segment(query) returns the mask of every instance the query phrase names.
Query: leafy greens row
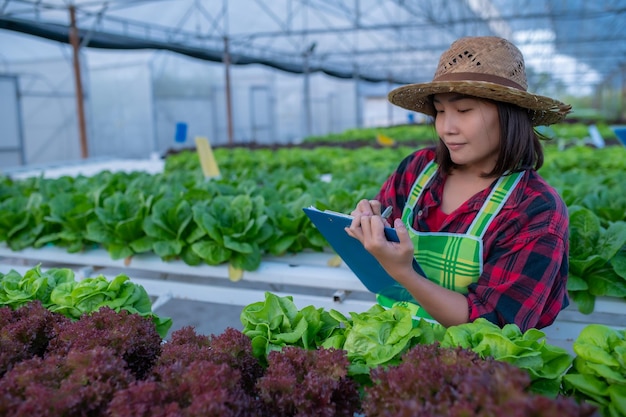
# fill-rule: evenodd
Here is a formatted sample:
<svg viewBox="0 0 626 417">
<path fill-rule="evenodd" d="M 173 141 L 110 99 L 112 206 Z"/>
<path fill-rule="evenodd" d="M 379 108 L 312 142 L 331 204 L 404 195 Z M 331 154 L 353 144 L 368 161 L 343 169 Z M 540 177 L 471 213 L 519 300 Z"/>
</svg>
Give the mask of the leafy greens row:
<svg viewBox="0 0 626 417">
<path fill-rule="evenodd" d="M 290 296 L 281 297 L 266 291 L 265 300 L 246 305 L 241 314 L 242 330 L 252 341 L 252 353 L 264 364 L 272 353 L 289 347 L 297 347 L 310 350 L 323 348 L 344 350 L 349 361 L 348 375 L 363 385 L 371 385 L 372 369 L 401 365 L 405 354 L 416 346 L 436 344 L 443 348 L 461 348 L 471 350 L 483 358 L 490 358 L 511 364 L 525 371 L 530 377 L 532 392 L 554 398 L 560 395 L 572 396 L 597 406 L 605 416 L 626 416 L 626 329 L 616 330 L 604 325 L 594 324 L 586 326 L 572 345 L 576 356 L 572 356 L 566 349 L 547 343 L 543 332 L 537 329 L 530 329 L 524 332 L 512 323 L 501 328 L 483 319 L 449 328 L 422 320 L 414 321 L 408 309 L 398 306 L 388 309 L 375 305 L 364 313 L 351 313 L 349 318 L 337 311 L 307 306 L 299 310 Z"/>
<path fill-rule="evenodd" d="M 102 275 L 77 280 L 73 271 L 68 268 L 53 268 L 43 271 L 38 265 L 26 271 L 23 276 L 18 271 L 12 270 L 5 274 L 0 272 L 0 307 L 9 307 L 14 310 L 33 302 L 40 302 L 43 307 L 52 312 L 60 314 L 72 320 L 78 320 L 84 315 L 98 311 L 102 308 L 106 307 L 117 312 L 122 310 L 151 319 L 161 337 L 165 337 L 172 324 L 171 318 L 162 317 L 152 312 L 152 302 L 146 290 L 141 286 L 130 281 L 128 276 L 121 274 L 109 280 Z"/>
<path fill-rule="evenodd" d="M 164 172 L 156 175 L 139 172 L 125 173 L 104 171 L 92 177 L 79 176 L 50 179 L 40 177 L 18 180 L 0 176 L 0 240 L 13 250 L 50 245 L 62 247 L 73 253 L 96 247 L 104 247 L 114 259 L 131 259 L 134 254 L 152 252 L 165 261 L 179 259 L 190 265 L 227 263 L 236 271 L 257 270 L 264 255 L 280 255 L 308 250 L 323 251 L 327 243 L 300 209 L 313 204 L 338 211 L 350 211 L 359 199 L 372 197 L 399 161 L 413 150 L 409 147 L 344 149 L 337 147 L 319 147 L 312 149 L 287 148 L 278 150 L 216 149 L 216 156 L 223 178 L 211 180 L 204 179 L 196 153 L 187 150 L 166 158 Z M 575 147 L 562 151 L 548 145 L 544 167 L 539 171 L 562 195 L 570 211 L 570 279 L 568 288 L 582 313 L 592 312 L 597 296 L 626 297 L 626 194 L 622 191 L 626 178 L 626 149 L 613 147 L 602 149 Z"/>
</svg>

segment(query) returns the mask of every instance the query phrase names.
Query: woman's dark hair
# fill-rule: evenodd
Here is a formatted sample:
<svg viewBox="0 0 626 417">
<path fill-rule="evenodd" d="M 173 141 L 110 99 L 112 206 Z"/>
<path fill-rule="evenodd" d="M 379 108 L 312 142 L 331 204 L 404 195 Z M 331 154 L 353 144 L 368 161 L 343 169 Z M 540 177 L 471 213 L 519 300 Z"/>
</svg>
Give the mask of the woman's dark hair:
<svg viewBox="0 0 626 417">
<path fill-rule="evenodd" d="M 530 169 L 538 170 L 543 164 L 544 159 L 542 146 L 539 139 L 546 139 L 534 130 L 530 116 L 527 110 L 513 104 L 502 102 L 492 101 L 497 107 L 500 129 L 500 148 L 499 155 L 493 170 L 487 173 L 483 173 L 483 177 L 499 177 L 508 171 L 515 172 Z M 437 142 L 435 162 L 439 165 L 443 172 L 450 173 L 457 165 L 451 160 L 449 152 L 441 139 Z"/>
</svg>

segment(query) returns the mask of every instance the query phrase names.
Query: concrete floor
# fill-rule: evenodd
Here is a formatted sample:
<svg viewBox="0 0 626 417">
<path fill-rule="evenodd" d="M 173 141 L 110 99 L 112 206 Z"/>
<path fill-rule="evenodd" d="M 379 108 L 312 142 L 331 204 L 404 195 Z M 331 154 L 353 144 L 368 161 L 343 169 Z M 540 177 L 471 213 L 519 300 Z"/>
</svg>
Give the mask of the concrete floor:
<svg viewBox="0 0 626 417">
<path fill-rule="evenodd" d="M 209 303 L 189 300 L 171 299 L 153 311 L 160 316 L 172 318 L 173 324 L 166 337 L 167 340 L 173 332 L 184 327 L 189 326 L 193 327 L 197 334 L 210 335 L 220 335 L 226 328 L 230 327 L 241 330 L 243 327 L 239 319 L 242 307 L 230 305 Z"/>
</svg>

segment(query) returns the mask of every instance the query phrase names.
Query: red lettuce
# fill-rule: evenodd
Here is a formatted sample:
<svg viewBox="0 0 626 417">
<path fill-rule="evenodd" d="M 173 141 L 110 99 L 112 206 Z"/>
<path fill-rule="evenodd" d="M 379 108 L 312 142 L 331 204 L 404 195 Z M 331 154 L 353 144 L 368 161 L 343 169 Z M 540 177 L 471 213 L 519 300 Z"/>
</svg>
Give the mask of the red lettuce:
<svg viewBox="0 0 626 417">
<path fill-rule="evenodd" d="M 44 359 L 37 357 L 19 363 L 0 380 L 0 415 L 15 417 L 57 417 L 61 416 L 86 417 L 104 416 L 104 413 L 115 393 L 127 387 L 134 379 L 130 372 L 126 369 L 126 364 L 113 350 L 103 347 L 97 347 L 93 349 L 81 351 L 73 350 L 64 355 L 57 354 L 49 355 Z"/>
<path fill-rule="evenodd" d="M 281 351 L 272 351 L 268 356 L 268 367 L 264 376 L 260 378 L 257 384 L 258 394 L 264 404 L 266 415 L 271 416 L 342 416 L 351 417 L 360 409 L 360 401 L 357 384 L 348 377 L 348 371 L 349 361 L 344 351 L 332 349 L 307 350 L 302 347 L 286 347 Z"/>
<path fill-rule="evenodd" d="M 489 358 L 483 359 L 471 350 L 459 348 L 443 348 L 436 344 L 415 346 L 404 355 L 399 365 L 387 368 L 379 367 L 372 371 L 373 385 L 364 388 L 363 410 L 368 417 L 380 416 L 409 417 L 444 416 L 448 417 L 483 416 L 493 416 L 532 417 L 591 416 L 595 412 L 594 407 L 577 404 L 573 399 L 561 397 L 553 399 L 529 393 L 530 377 L 526 372 L 510 364 Z"/>
<path fill-rule="evenodd" d="M 49 343 L 64 326 L 69 324 L 70 320 L 62 315 L 53 313 L 43 307 L 40 301 L 34 301 L 14 310 L 9 307 L 0 307 L 0 377 L 18 362 L 36 357 L 43 357 L 48 348 Z"/>
<path fill-rule="evenodd" d="M 227 328 L 222 334 L 209 336 L 198 335 L 192 327 L 187 326 L 172 333 L 170 341 L 163 346 L 161 354 L 155 367 L 157 373 L 160 367 L 169 366 L 178 361 L 185 366 L 189 365 L 192 361 L 203 360 L 218 364 L 226 364 L 235 369 L 239 370 L 242 388 L 252 393 L 257 379 L 263 374 L 263 369 L 257 358 L 253 356 L 251 339 L 240 331 L 233 328 Z"/>
<path fill-rule="evenodd" d="M 254 398 L 241 387 L 239 371 L 224 364 L 217 364 L 203 360 L 197 360 L 186 364 L 178 361 L 166 366 L 160 367 L 155 375 L 147 380 L 137 382 L 126 389 L 118 391 L 110 403 L 107 416 L 114 417 L 145 417 L 166 416 L 207 417 L 254 416 L 258 408 Z"/>
<path fill-rule="evenodd" d="M 137 314 L 132 314 L 125 310 L 116 312 L 106 306 L 96 312 L 84 315 L 78 320 L 64 327 L 50 343 L 49 352 L 62 355 L 74 350 L 89 350 L 101 345 L 112 350 L 127 363 L 128 368 L 139 379 L 144 378 L 152 368 L 161 352 L 161 339 L 151 319 Z"/>
</svg>

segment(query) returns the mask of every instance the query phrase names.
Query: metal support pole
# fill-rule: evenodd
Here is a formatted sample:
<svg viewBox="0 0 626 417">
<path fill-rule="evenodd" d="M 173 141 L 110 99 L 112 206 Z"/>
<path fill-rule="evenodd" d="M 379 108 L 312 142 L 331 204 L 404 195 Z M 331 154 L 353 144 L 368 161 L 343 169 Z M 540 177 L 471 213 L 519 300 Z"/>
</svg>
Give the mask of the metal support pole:
<svg viewBox="0 0 626 417">
<path fill-rule="evenodd" d="M 353 54 L 353 70 L 355 105 L 355 115 L 356 127 L 361 129 L 364 125 L 364 113 L 363 108 L 364 106 L 361 92 L 361 80 L 359 76 L 359 71 L 358 56 Z M 358 49 L 358 42 L 359 40 L 358 29 L 361 25 L 361 4 L 360 0 L 355 0 L 354 7 L 355 13 L 354 28 L 357 29 L 354 33 L 354 44 L 356 49 Z"/>
<path fill-rule="evenodd" d="M 303 60 L 304 84 L 303 86 L 304 90 L 303 92 L 305 124 L 305 134 L 307 137 L 312 135 L 311 105 L 310 88 L 310 82 L 309 59 L 309 53 L 308 51 L 304 53 Z"/>
<path fill-rule="evenodd" d="M 356 128 L 362 128 L 364 124 L 363 119 L 364 118 L 363 111 L 363 106 L 361 90 L 361 81 L 359 75 L 359 68 L 355 63 L 353 70 L 354 77 L 355 97 Z"/>
<path fill-rule="evenodd" d="M 225 89 L 226 105 L 227 121 L 228 139 L 228 143 L 232 145 L 234 141 L 233 122 L 232 111 L 231 86 L 230 69 L 230 59 L 229 44 L 229 40 L 226 35 L 224 38 L 224 56 L 225 78 Z"/>
<path fill-rule="evenodd" d="M 303 96 L 304 104 L 303 102 L 305 123 L 305 135 L 310 136 L 313 134 L 312 129 L 312 116 L 311 105 L 310 82 L 310 59 L 313 54 L 317 44 L 316 42 L 312 42 L 302 54 L 303 62 L 303 74 L 304 78 L 303 83 Z"/>
<path fill-rule="evenodd" d="M 84 159 L 88 157 L 88 152 L 86 126 L 85 119 L 83 93 L 80 64 L 80 44 L 78 30 L 76 24 L 75 9 L 74 5 L 69 7 L 71 25 L 69 38 L 73 51 L 73 61 L 75 84 L 75 92 L 77 108 L 79 133 L 81 152 L 81 157 Z"/>
</svg>

